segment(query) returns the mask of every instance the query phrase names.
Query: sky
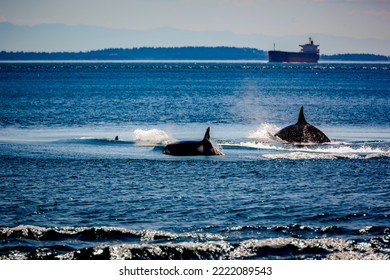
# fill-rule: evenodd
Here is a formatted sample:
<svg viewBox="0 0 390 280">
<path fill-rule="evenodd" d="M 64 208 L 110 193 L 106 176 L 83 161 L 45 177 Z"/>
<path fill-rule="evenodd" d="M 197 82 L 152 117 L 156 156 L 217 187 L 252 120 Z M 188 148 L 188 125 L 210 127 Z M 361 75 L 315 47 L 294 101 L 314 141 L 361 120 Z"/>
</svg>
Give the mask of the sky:
<svg viewBox="0 0 390 280">
<path fill-rule="evenodd" d="M 317 34 L 323 34 L 364 39 L 370 38 L 384 40 L 390 40 L 390 0 L 244 0 L 105 0 L 0 0 L 0 22 L 9 22 L 20 25 L 34 25 L 44 23 L 61 23 L 69 25 L 89 25 L 116 29 L 121 28 L 135 30 L 145 30 L 164 27 L 168 27 L 194 31 L 229 31 L 239 34 L 258 34 L 275 36 Z"/>
</svg>

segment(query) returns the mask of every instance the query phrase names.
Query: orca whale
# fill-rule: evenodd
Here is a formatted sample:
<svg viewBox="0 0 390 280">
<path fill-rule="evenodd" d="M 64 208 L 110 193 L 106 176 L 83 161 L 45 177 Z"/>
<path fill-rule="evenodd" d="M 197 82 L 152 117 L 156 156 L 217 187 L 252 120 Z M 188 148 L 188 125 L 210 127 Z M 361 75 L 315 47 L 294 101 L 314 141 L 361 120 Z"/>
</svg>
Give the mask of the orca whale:
<svg viewBox="0 0 390 280">
<path fill-rule="evenodd" d="M 165 154 L 175 156 L 186 156 L 209 155 L 223 155 L 223 152 L 216 146 L 211 142 L 210 137 L 210 128 L 208 127 L 204 136 L 203 140 L 199 141 L 185 141 L 177 142 L 170 144 L 166 145 L 162 152 Z"/>
<path fill-rule="evenodd" d="M 310 124 L 305 120 L 303 107 L 302 105 L 299 115 L 297 123 L 286 127 L 282 129 L 274 135 L 285 141 L 292 143 L 320 143 L 331 142 L 329 138 L 320 130 L 314 126 Z"/>
</svg>

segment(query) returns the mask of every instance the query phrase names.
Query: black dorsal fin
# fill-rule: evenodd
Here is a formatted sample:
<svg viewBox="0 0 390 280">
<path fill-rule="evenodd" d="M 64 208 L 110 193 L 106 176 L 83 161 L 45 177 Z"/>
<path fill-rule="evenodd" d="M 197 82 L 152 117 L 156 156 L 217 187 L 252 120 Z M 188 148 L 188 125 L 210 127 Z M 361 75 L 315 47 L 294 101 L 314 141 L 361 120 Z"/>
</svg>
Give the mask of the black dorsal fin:
<svg viewBox="0 0 390 280">
<path fill-rule="evenodd" d="M 306 122 L 304 115 L 304 112 L 303 105 L 300 110 L 300 111 L 297 124 L 307 124 L 307 120 Z"/>
<path fill-rule="evenodd" d="M 202 140 L 210 140 L 210 127 L 208 127 L 204 136 L 204 139 Z"/>
</svg>

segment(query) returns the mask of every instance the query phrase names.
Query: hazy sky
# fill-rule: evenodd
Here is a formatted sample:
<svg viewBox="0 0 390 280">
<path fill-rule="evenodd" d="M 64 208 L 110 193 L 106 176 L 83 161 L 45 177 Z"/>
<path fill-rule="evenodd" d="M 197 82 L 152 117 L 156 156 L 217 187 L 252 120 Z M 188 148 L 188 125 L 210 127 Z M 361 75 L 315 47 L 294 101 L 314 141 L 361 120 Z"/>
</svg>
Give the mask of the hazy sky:
<svg viewBox="0 0 390 280">
<path fill-rule="evenodd" d="M 162 27 L 170 27 L 198 31 L 231 31 L 240 34 L 289 35 L 300 35 L 314 33 L 319 33 L 360 38 L 390 39 L 390 0 L 245 0 L 100 0 L 0 0 L 0 21 L 8 21 L 16 24 L 63 23 L 71 25 L 82 24 L 115 28 L 121 28 L 141 30 Z"/>
</svg>

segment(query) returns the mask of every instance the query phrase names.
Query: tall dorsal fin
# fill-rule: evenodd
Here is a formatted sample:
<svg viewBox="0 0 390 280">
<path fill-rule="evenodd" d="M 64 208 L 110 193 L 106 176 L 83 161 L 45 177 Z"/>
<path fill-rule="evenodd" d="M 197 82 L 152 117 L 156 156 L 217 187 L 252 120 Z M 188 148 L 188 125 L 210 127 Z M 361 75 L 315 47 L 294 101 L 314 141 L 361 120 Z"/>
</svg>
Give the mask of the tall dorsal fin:
<svg viewBox="0 0 390 280">
<path fill-rule="evenodd" d="M 208 127 L 204 136 L 203 140 L 210 140 L 210 127 Z"/>
<path fill-rule="evenodd" d="M 303 105 L 300 110 L 300 111 L 297 124 L 307 124 L 307 120 L 306 122 L 304 115 L 304 112 Z"/>
</svg>

